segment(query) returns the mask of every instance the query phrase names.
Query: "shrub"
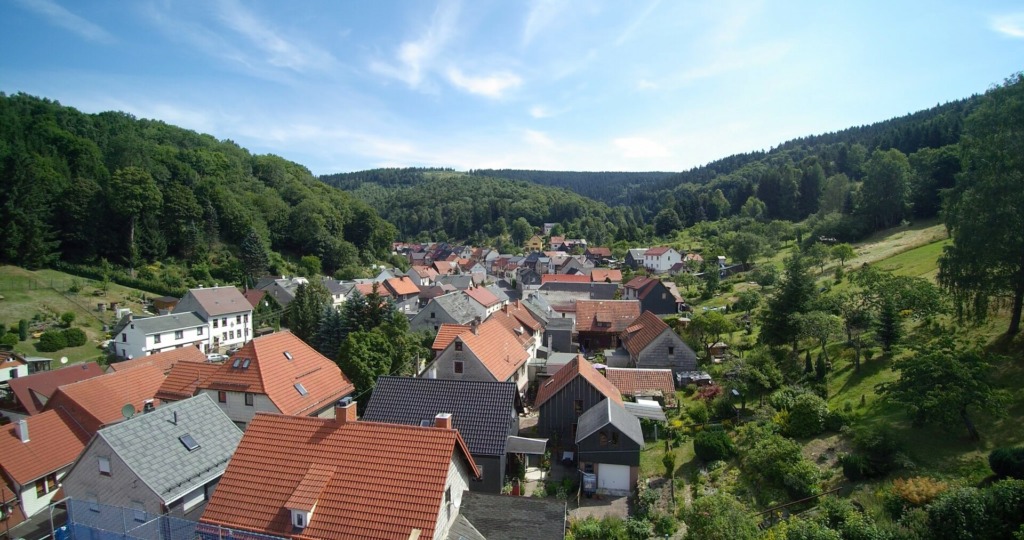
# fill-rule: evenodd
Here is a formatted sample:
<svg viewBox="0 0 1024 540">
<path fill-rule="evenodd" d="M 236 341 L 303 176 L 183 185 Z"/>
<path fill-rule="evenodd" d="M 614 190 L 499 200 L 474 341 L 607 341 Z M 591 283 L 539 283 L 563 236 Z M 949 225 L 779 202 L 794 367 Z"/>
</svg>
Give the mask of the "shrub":
<svg viewBox="0 0 1024 540">
<path fill-rule="evenodd" d="M 826 431 L 834 432 L 838 432 L 845 426 L 849 424 L 849 416 L 843 412 L 832 410 L 826 415 L 824 427 Z M 847 402 L 844 409 L 848 408 L 852 409 L 852 406 Z"/>
<path fill-rule="evenodd" d="M 48 330 L 42 334 L 36 348 L 39 352 L 53 352 L 61 350 L 67 346 L 67 342 L 63 332 L 56 330 Z"/>
<path fill-rule="evenodd" d="M 712 384 L 698 388 L 697 397 L 706 402 L 712 401 L 723 393 L 722 387 L 716 384 Z"/>
<path fill-rule="evenodd" d="M 723 396 L 716 399 L 712 402 L 712 409 L 714 417 L 720 419 L 733 419 L 736 417 L 737 413 L 735 406 L 730 402 L 729 398 Z"/>
<path fill-rule="evenodd" d="M 888 513 L 895 518 L 900 518 L 909 510 L 915 508 L 921 508 L 930 503 L 940 495 L 948 490 L 948 484 L 926 477 L 915 477 L 907 479 L 896 479 L 884 499 L 884 505 Z"/>
<path fill-rule="evenodd" d="M 752 540 L 758 538 L 759 532 L 756 519 L 751 515 L 749 509 L 733 497 L 724 492 L 697 498 L 685 515 L 685 521 L 688 527 L 688 538 L 699 538 L 703 540 Z"/>
<path fill-rule="evenodd" d="M 678 527 L 678 522 L 673 515 L 665 513 L 656 513 L 650 517 L 656 537 L 657 536 L 674 535 Z"/>
<path fill-rule="evenodd" d="M 792 498 L 804 498 L 819 494 L 820 490 L 819 481 L 821 477 L 821 472 L 812 462 L 802 459 L 787 469 L 783 475 L 783 484 Z"/>
<path fill-rule="evenodd" d="M 820 434 L 824 431 L 826 418 L 828 414 L 828 407 L 823 399 L 814 394 L 807 393 L 797 396 L 789 410 L 789 414 L 787 426 L 787 434 L 793 437 L 808 437 Z"/>
<path fill-rule="evenodd" d="M 29 331 L 29 324 L 27 320 L 21 319 L 18 324 L 18 333 L 19 341 L 25 341 L 28 339 Z"/>
<path fill-rule="evenodd" d="M 855 431 L 854 436 L 854 445 L 856 450 L 853 454 L 845 455 L 841 460 L 845 476 L 851 480 L 880 477 L 885 475 L 894 470 L 907 465 L 905 456 L 900 453 L 899 447 L 889 431 L 883 428 L 866 427 Z"/>
<path fill-rule="evenodd" d="M 62 323 L 65 327 L 70 327 L 73 323 L 77 315 L 73 312 L 69 311 L 61 314 L 60 319 Z"/>
<path fill-rule="evenodd" d="M 65 339 L 67 347 L 76 347 L 84 345 L 87 341 L 87 335 L 82 329 L 76 328 L 67 328 L 61 332 Z"/>
<path fill-rule="evenodd" d="M 719 430 L 704 430 L 696 434 L 694 441 L 694 449 L 696 456 L 705 462 L 724 460 L 734 455 L 735 450 L 732 439 L 725 431 Z"/>
<path fill-rule="evenodd" d="M 957 488 L 944 493 L 933 502 L 928 508 L 928 524 L 930 532 L 930 538 L 957 540 L 967 538 L 982 538 L 987 522 L 985 499 L 982 493 L 976 488 Z"/>
<path fill-rule="evenodd" d="M 4 345 L 10 347 L 14 347 L 19 341 L 19 335 L 11 333 L 7 333 L 0 337 L 0 345 Z"/>
<path fill-rule="evenodd" d="M 845 454 L 840 457 L 840 463 L 842 467 L 844 476 L 851 481 L 857 481 L 868 477 L 868 466 L 866 458 L 862 454 L 853 453 L 849 454 Z"/>
<path fill-rule="evenodd" d="M 994 449 L 989 455 L 988 461 L 991 468 L 996 475 L 1000 477 L 1006 477 L 1018 479 L 1024 479 L 1024 447 L 1008 448 L 1007 447 Z"/>
<path fill-rule="evenodd" d="M 625 523 L 625 525 L 627 536 L 630 540 L 648 540 L 652 534 L 653 530 L 652 524 L 647 519 L 639 519 L 630 517 Z"/>
<path fill-rule="evenodd" d="M 704 424 L 709 421 L 710 417 L 707 405 L 703 402 L 695 402 L 687 410 L 687 414 L 693 423 Z"/>
</svg>

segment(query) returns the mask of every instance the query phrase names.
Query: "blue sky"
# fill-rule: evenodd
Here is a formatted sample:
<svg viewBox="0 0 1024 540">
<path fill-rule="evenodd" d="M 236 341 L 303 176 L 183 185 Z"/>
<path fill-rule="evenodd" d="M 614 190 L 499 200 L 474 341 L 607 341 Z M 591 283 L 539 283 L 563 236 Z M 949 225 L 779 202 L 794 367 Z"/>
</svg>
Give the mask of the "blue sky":
<svg viewBox="0 0 1024 540">
<path fill-rule="evenodd" d="M 0 0 L 0 91 L 44 96 L 87 112 L 121 110 L 229 139 L 256 153 L 275 153 L 322 174 L 388 166 L 442 166 L 460 169 L 501 167 L 558 170 L 683 170 L 734 153 L 769 148 L 788 139 L 875 122 L 980 92 L 1024 67 L 1024 4 L 1006 1 L 705 1 L 655 0 L 425 1 L 55 0 Z"/>
</svg>

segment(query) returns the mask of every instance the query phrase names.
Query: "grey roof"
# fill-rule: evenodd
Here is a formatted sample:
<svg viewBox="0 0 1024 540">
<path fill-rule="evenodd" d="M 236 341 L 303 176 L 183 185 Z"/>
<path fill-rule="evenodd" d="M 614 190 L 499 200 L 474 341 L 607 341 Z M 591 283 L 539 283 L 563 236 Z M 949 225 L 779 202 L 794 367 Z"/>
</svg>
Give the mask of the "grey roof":
<svg viewBox="0 0 1024 540">
<path fill-rule="evenodd" d="M 462 290 L 471 288 L 474 284 L 474 280 L 472 275 L 444 275 L 438 277 L 434 283 L 451 285 L 457 289 Z"/>
<path fill-rule="evenodd" d="M 510 299 L 506 292 L 496 285 L 491 285 L 486 287 L 486 289 L 496 296 L 500 302 L 505 303 L 509 302 Z"/>
<path fill-rule="evenodd" d="M 541 439 L 512 436 L 508 436 L 506 449 L 507 453 L 513 453 L 539 455 L 543 455 L 546 451 L 547 439 Z"/>
<path fill-rule="evenodd" d="M 98 430 L 97 438 L 103 439 L 137 476 L 168 504 L 221 475 L 224 471 L 242 436 L 241 431 L 206 393 L 191 398 L 163 405 L 153 411 Z M 187 434 L 191 436 L 199 446 L 190 452 L 179 438 Z M 177 412 L 177 423 L 173 421 Z"/>
<path fill-rule="evenodd" d="M 483 456 L 500 456 L 506 454 L 506 442 L 516 411 L 517 385 L 512 382 L 492 382 L 384 376 L 379 378 L 362 418 L 367 421 L 375 421 L 419 426 L 425 419 L 432 423 L 437 413 L 451 413 L 453 427 L 459 431 L 466 443 L 471 454 Z"/>
<path fill-rule="evenodd" d="M 601 282 L 593 283 L 561 282 L 555 282 L 543 283 L 538 289 L 543 292 L 553 292 L 572 293 L 576 294 L 578 299 L 607 300 L 614 300 L 615 294 L 619 287 L 618 283 L 605 283 Z"/>
<path fill-rule="evenodd" d="M 632 255 L 634 259 L 640 259 L 644 256 L 648 249 L 649 248 L 633 248 L 628 250 L 628 254 Z"/>
<path fill-rule="evenodd" d="M 146 334 L 162 333 L 207 325 L 195 312 L 188 312 L 186 313 L 174 313 L 165 315 L 135 319 L 130 322 L 138 329 Z"/>
<path fill-rule="evenodd" d="M 190 289 L 174 309 L 172 313 L 199 312 L 210 317 L 242 312 L 252 311 L 252 306 L 235 286 L 224 286 L 220 287 Z"/>
<path fill-rule="evenodd" d="M 640 446 L 644 444 L 641 426 L 638 418 L 629 412 L 622 406 L 606 398 L 583 413 L 578 420 L 576 442 L 578 443 L 609 424 L 613 426 Z"/>
<path fill-rule="evenodd" d="M 478 317 L 482 318 L 486 312 L 473 301 L 462 290 L 451 293 L 436 297 L 432 301 L 442 308 L 446 313 L 460 324 L 468 324 Z"/>
<path fill-rule="evenodd" d="M 322 278 L 322 282 L 326 287 L 329 292 L 333 295 L 339 295 L 337 294 L 345 295 L 349 294 L 355 286 L 355 283 L 351 282 L 344 282 L 334 279 L 326 277 Z"/>
<path fill-rule="evenodd" d="M 463 496 L 460 514 L 466 517 L 480 533 L 490 540 L 531 540 L 564 538 L 566 523 L 566 502 L 551 499 L 528 497 L 514 497 L 466 491 Z"/>
<path fill-rule="evenodd" d="M 628 412 L 638 418 L 644 418 L 662 421 L 667 421 L 667 418 L 660 406 L 655 407 L 633 402 L 624 402 L 623 405 Z"/>
<path fill-rule="evenodd" d="M 447 540 L 487 540 L 469 521 L 464 515 L 461 514 L 456 517 L 449 530 Z"/>
</svg>

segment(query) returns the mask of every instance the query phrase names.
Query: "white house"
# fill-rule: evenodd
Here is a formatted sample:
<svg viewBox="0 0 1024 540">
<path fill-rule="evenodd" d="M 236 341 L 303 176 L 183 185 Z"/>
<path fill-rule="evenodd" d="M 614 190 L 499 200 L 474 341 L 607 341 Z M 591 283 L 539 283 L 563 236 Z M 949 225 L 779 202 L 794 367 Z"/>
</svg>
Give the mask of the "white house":
<svg viewBox="0 0 1024 540">
<path fill-rule="evenodd" d="M 644 254 L 643 258 L 644 266 L 654 272 L 659 273 L 666 273 L 676 264 L 682 261 L 682 255 L 673 248 L 663 246 L 648 249 Z"/>
<path fill-rule="evenodd" d="M 20 377 L 26 377 L 29 373 L 29 366 L 27 362 L 11 353 L 0 353 L 0 382 L 5 382 Z"/>
<path fill-rule="evenodd" d="M 190 289 L 174 309 L 173 314 L 193 313 L 206 322 L 208 339 L 205 352 L 217 352 L 239 347 L 251 340 L 253 336 L 252 306 L 237 288 L 231 286 L 221 287 Z"/>
<path fill-rule="evenodd" d="M 60 486 L 60 482 L 84 447 L 84 432 L 74 430 L 63 421 L 57 411 L 49 410 L 0 428 L 0 468 L 8 483 L 17 494 L 23 514 L 29 517 L 44 509 L 49 505 Z"/>
<path fill-rule="evenodd" d="M 141 318 L 137 318 L 129 314 L 120 331 L 114 338 L 112 345 L 116 356 L 120 358 L 131 359 L 188 346 L 195 346 L 206 352 L 210 352 L 209 348 L 211 334 L 207 322 L 191 312 Z"/>
</svg>

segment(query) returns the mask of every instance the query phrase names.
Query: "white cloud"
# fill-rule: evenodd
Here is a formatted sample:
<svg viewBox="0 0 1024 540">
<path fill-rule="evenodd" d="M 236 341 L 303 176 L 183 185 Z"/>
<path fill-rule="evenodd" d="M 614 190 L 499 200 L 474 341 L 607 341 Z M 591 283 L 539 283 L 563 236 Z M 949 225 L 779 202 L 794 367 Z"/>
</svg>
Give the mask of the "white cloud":
<svg viewBox="0 0 1024 540">
<path fill-rule="evenodd" d="M 546 147 L 551 147 L 555 146 L 554 141 L 545 133 L 540 131 L 528 129 L 524 131 L 524 138 L 526 142 L 532 145 Z"/>
<path fill-rule="evenodd" d="M 299 72 L 304 72 L 311 69 L 320 70 L 330 68 L 335 59 L 327 52 L 307 43 L 299 43 L 292 39 L 286 38 L 274 30 L 264 21 L 258 18 L 235 0 L 221 0 L 218 7 L 221 20 L 228 27 L 247 39 L 256 47 L 267 55 L 266 61 L 273 66 L 290 69 Z"/>
<path fill-rule="evenodd" d="M 522 44 L 524 47 L 529 46 L 535 37 L 555 20 L 560 13 L 566 6 L 565 0 L 534 0 L 527 16 L 522 35 Z"/>
<path fill-rule="evenodd" d="M 431 23 L 422 36 L 414 40 L 403 42 L 396 53 L 397 64 L 378 60 L 371 62 L 370 69 L 379 74 L 402 81 L 412 88 L 418 88 L 423 81 L 426 73 L 430 70 L 443 49 L 454 33 L 460 7 L 454 2 L 446 2 L 439 5 L 432 18 Z"/>
<path fill-rule="evenodd" d="M 650 3 L 644 11 L 633 20 L 630 24 L 619 36 L 615 42 L 615 46 L 621 46 L 632 38 L 632 36 L 660 4 L 661 0 L 655 0 Z"/>
<path fill-rule="evenodd" d="M 668 157 L 670 154 L 669 150 L 662 144 L 652 139 L 644 137 L 624 137 L 613 139 L 613 145 L 620 150 L 623 157 L 633 159 L 646 159 Z"/>
<path fill-rule="evenodd" d="M 997 32 L 1009 37 L 1019 39 L 1024 39 L 1024 13 L 1015 13 L 999 16 L 995 16 L 990 19 L 990 28 Z"/>
<path fill-rule="evenodd" d="M 117 40 L 108 32 L 100 26 L 69 11 L 52 0 L 17 0 L 22 6 L 48 19 L 50 23 L 64 28 L 71 31 L 88 40 L 104 43 L 112 43 Z"/>
<path fill-rule="evenodd" d="M 493 98 L 501 98 L 506 91 L 520 86 L 522 82 L 520 76 L 507 72 L 502 72 L 484 76 L 468 76 L 458 68 L 452 67 L 447 70 L 448 79 L 453 85 L 470 93 Z"/>
<path fill-rule="evenodd" d="M 711 58 L 709 62 L 683 71 L 680 75 L 681 82 L 686 83 L 718 76 L 755 67 L 762 67 L 777 62 L 787 55 L 792 48 L 792 44 L 783 42 L 777 43 L 763 43 L 744 50 L 726 50 Z"/>
</svg>

